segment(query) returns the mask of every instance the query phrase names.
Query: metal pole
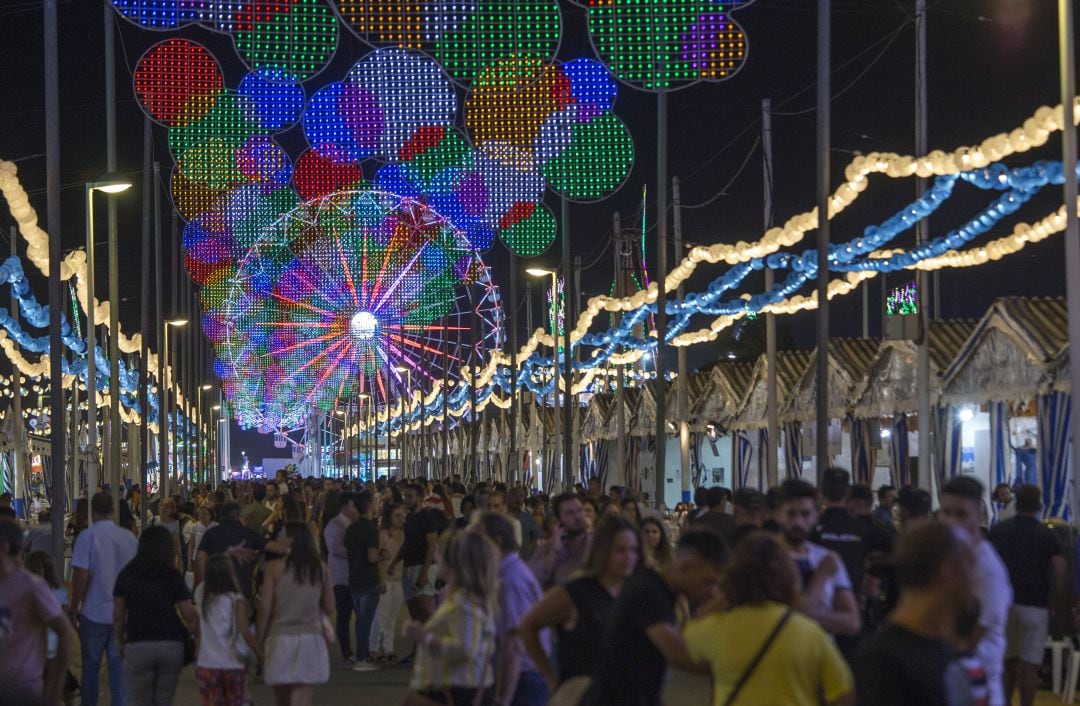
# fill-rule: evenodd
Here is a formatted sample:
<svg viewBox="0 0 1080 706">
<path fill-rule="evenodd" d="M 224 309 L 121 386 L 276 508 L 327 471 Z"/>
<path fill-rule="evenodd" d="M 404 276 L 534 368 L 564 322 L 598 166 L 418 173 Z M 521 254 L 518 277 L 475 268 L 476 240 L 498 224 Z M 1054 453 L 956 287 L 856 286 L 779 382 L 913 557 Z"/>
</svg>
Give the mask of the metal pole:
<svg viewBox="0 0 1080 706">
<path fill-rule="evenodd" d="M 1078 191 L 1076 171 L 1077 161 L 1077 132 L 1074 120 L 1074 107 L 1076 95 L 1075 78 L 1075 32 L 1072 0 L 1059 0 L 1059 52 L 1061 95 L 1065 118 L 1063 127 L 1062 156 L 1064 175 L 1064 198 L 1066 217 L 1067 286 L 1070 341 L 1070 373 L 1075 381 L 1080 378 L 1080 354 L 1080 226 L 1077 219 L 1077 205 Z M 1080 459 L 1080 411 L 1073 405 L 1071 419 L 1071 427 L 1073 450 L 1072 459 Z M 1077 510 L 1080 506 L 1080 484 L 1073 482 L 1071 503 L 1075 522 L 1080 521 Z M 1073 460 L 1073 468 L 1077 468 L 1077 461 Z"/>
<path fill-rule="evenodd" d="M 816 334 L 816 469 L 818 486 L 822 483 L 823 474 L 829 463 L 828 442 L 829 417 L 828 412 L 828 355 L 829 327 L 827 294 L 829 273 L 828 264 L 828 249 L 830 233 L 828 211 L 830 191 L 830 96 L 831 0 L 818 0 L 817 110 L 817 146 L 818 152 L 817 197 L 818 228 L 817 239 L 817 288 L 818 304 Z"/>
<path fill-rule="evenodd" d="M 160 494 L 167 478 L 168 450 L 168 425 L 167 421 L 168 399 L 168 388 L 165 381 L 165 363 L 166 351 L 164 338 L 167 334 L 166 318 L 163 307 L 163 257 L 161 223 L 161 202 L 160 165 L 156 160 L 153 164 L 154 255 L 154 290 L 156 324 L 155 329 L 155 343 L 158 347 L 157 381 L 158 385 L 158 469 L 159 475 L 158 486 Z M 143 499 L 143 505 L 149 509 L 149 492 Z"/>
<path fill-rule="evenodd" d="M 62 369 L 61 309 L 62 293 L 60 271 L 62 254 L 61 221 L 59 101 L 58 96 L 59 71 L 58 64 L 57 0 L 44 0 L 43 6 L 46 139 L 46 166 L 47 226 L 52 235 L 49 240 L 49 278 L 48 288 L 50 305 L 49 316 L 50 344 L 50 403 L 52 420 L 60 419 L 63 410 Z M 64 457 L 64 431 L 61 425 L 53 424 L 50 452 L 54 462 L 52 492 L 52 554 L 56 567 L 64 566 L 65 539 L 64 535 L 66 502 L 64 482 L 55 482 L 56 474 L 63 473 L 62 462 L 57 469 L 56 460 Z"/>
<path fill-rule="evenodd" d="M 155 189 L 152 160 L 153 144 L 150 118 L 145 116 L 143 128 L 143 176 L 142 215 L 140 313 L 141 346 L 139 354 L 140 362 L 139 408 L 142 416 L 140 428 L 141 449 L 138 460 L 138 483 L 141 505 L 139 521 L 141 530 L 145 528 L 148 517 L 146 497 L 147 460 L 146 455 L 150 445 L 149 419 L 149 367 L 147 355 L 149 349 L 150 307 L 151 217 L 151 194 Z"/>
<path fill-rule="evenodd" d="M 572 290 L 567 289 L 566 303 L 567 341 L 569 342 L 571 322 L 575 325 L 579 318 L 581 309 L 580 304 L 582 263 L 581 256 L 575 255 L 573 259 L 574 274 Z M 581 478 L 582 421 L 583 417 L 578 395 L 574 394 L 572 398 L 574 415 L 573 422 L 573 443 L 572 468 L 575 479 Z M 578 347 L 574 349 L 572 358 L 574 363 L 579 363 L 582 350 Z M 571 374 L 571 383 L 573 383 L 573 374 Z"/>
<path fill-rule="evenodd" d="M 564 390 L 563 405 L 563 471 L 562 476 L 563 488 L 567 490 L 573 486 L 573 436 L 575 397 L 572 393 L 573 378 L 572 357 L 570 342 L 570 327 L 571 323 L 569 303 L 572 299 L 571 291 L 572 287 L 570 245 L 570 230 L 569 205 L 565 195 L 562 199 L 561 215 L 562 219 L 562 267 L 564 286 L 562 302 L 564 322 L 563 329 L 563 362 L 562 377 Z M 554 298 L 557 313 L 559 300 L 557 286 L 554 291 Z"/>
<path fill-rule="evenodd" d="M 658 147 L 657 172 L 658 185 L 657 192 L 657 217 L 658 231 L 656 284 L 657 282 L 656 349 L 654 358 L 656 379 L 654 389 L 656 393 L 655 486 L 654 507 L 659 510 L 663 507 L 666 476 L 666 389 L 664 351 L 666 335 L 666 286 L 668 245 L 667 186 L 668 163 L 667 144 L 667 91 L 660 91 L 657 101 L 657 143 Z"/>
<path fill-rule="evenodd" d="M 87 494 L 89 499 L 97 492 L 99 477 L 97 439 L 97 400 L 96 335 L 95 288 L 94 225 L 93 189 L 87 184 L 85 192 L 87 214 L 86 222 L 86 313 L 87 381 L 87 450 L 86 454 L 87 472 Z"/>
<path fill-rule="evenodd" d="M 677 405 L 677 414 L 679 421 L 680 453 L 681 497 L 682 502 L 689 502 L 692 497 L 693 481 L 691 465 L 691 437 L 689 419 L 689 400 L 687 360 L 687 351 L 685 346 L 679 346 L 677 350 L 677 361 L 678 369 L 676 383 Z M 676 260 L 681 261 L 683 254 L 680 187 L 679 180 L 676 176 L 672 181 L 673 223 L 674 247 Z M 677 290 L 677 301 L 682 304 L 684 297 L 684 288 L 681 284 Z"/>
<path fill-rule="evenodd" d="M 551 477 L 552 487 L 562 487 L 565 481 L 562 456 L 559 452 L 560 429 L 561 425 L 560 412 L 560 391 L 559 387 L 560 375 L 559 353 L 558 312 L 557 273 L 552 270 L 551 279 L 552 305 L 548 310 L 553 341 L 552 374 L 553 388 L 552 460 Z"/>
<path fill-rule="evenodd" d="M 518 368 L 518 330 L 517 322 L 518 292 L 518 266 L 516 254 L 510 253 L 510 314 L 507 318 L 509 326 L 511 357 L 511 373 L 510 391 L 511 397 L 509 443 L 509 459 L 508 480 L 512 485 L 518 481 L 520 468 L 520 458 L 518 452 L 517 426 L 518 422 L 519 406 L 517 382 Z"/>
<path fill-rule="evenodd" d="M 170 473 L 179 474 L 178 453 L 178 446 L 179 426 L 177 422 L 178 410 L 175 375 L 171 367 L 167 367 L 167 372 L 169 384 L 169 396 L 173 402 L 168 409 L 171 431 Z M 169 247 L 172 265 L 170 270 L 171 284 L 171 303 L 170 314 L 175 317 L 180 312 L 178 298 L 178 290 L 180 278 L 178 256 L 178 232 L 176 214 L 172 216 L 172 237 L 169 241 Z M 166 333 L 166 348 L 168 341 L 168 337 Z M 166 497 L 162 493 L 162 498 Z"/>
<path fill-rule="evenodd" d="M 121 384 L 119 373 L 120 352 L 119 347 L 119 311 L 120 303 L 118 279 L 118 233 L 116 200 L 110 196 L 107 200 L 108 226 L 109 305 L 109 379 L 110 401 L 109 413 L 110 463 L 109 476 L 114 507 L 119 508 L 122 458 L 121 453 L 122 425 L 120 414 Z M 115 27 L 112 6 L 103 2 L 103 15 L 105 35 L 105 65 L 107 169 L 110 174 L 117 171 L 116 113 Z"/>
<path fill-rule="evenodd" d="M 780 438 L 778 411 L 777 372 L 777 350 L 775 313 L 766 313 L 767 400 L 767 415 L 768 435 L 766 453 L 767 487 L 774 487 L 779 483 L 778 460 L 778 449 Z M 762 129 L 764 192 L 764 215 L 763 221 L 766 231 L 773 226 L 773 169 L 771 107 L 771 99 L 763 99 L 762 104 Z M 765 267 L 765 291 L 771 291 L 775 283 L 775 274 L 773 268 Z M 788 476 L 792 477 L 792 469 L 788 469 Z"/>
<path fill-rule="evenodd" d="M 935 436 L 931 416 L 930 396 L 929 331 L 930 310 L 932 299 L 929 291 L 930 279 L 925 270 L 917 273 L 917 285 L 919 301 L 919 337 L 917 345 L 917 366 L 916 377 L 919 442 L 918 447 L 918 486 L 928 491 L 932 491 L 932 452 Z M 927 153 L 927 114 L 926 107 L 927 95 L 926 72 L 926 0 L 915 0 L 916 51 L 915 122 L 915 151 L 917 158 Z M 928 237 L 928 219 L 924 218 L 916 223 L 916 241 L 922 244 Z M 926 188 L 926 179 L 916 177 L 916 195 L 921 195 Z"/>
<path fill-rule="evenodd" d="M 169 362 L 169 327 L 167 322 L 164 326 L 163 345 L 161 355 L 164 377 L 161 384 L 160 417 L 167 418 L 161 429 L 160 434 L 164 436 L 168 435 L 174 415 L 171 405 L 171 399 L 173 395 L 173 384 L 171 370 Z M 168 498 L 171 476 L 171 467 L 175 462 L 176 444 L 175 429 L 172 429 L 171 441 L 172 447 L 170 455 L 168 451 L 168 445 L 167 440 L 161 444 L 160 455 L 165 460 L 159 472 L 159 499 Z"/>
<path fill-rule="evenodd" d="M 11 370 L 13 395 L 11 409 L 13 420 L 12 428 L 17 437 L 10 440 L 10 460 L 14 485 L 14 504 L 17 515 L 23 519 L 27 519 L 28 511 L 25 505 L 25 447 L 23 442 L 24 420 L 22 412 L 21 373 L 17 365 L 12 362 L 10 366 Z M 15 289 L 12 288 L 9 300 L 9 315 L 17 324 L 19 320 L 19 309 Z M 17 239 L 18 233 L 16 226 L 10 226 L 10 256 L 14 258 L 18 255 Z M 78 410 L 76 405 L 73 413 L 77 414 Z"/>
<path fill-rule="evenodd" d="M 624 404 L 625 394 L 625 374 L 623 364 L 616 365 L 617 386 L 615 398 L 617 426 L 615 456 L 615 471 L 614 484 L 625 485 L 626 481 L 626 425 Z M 615 257 L 615 296 L 620 299 L 625 295 L 623 283 L 622 260 L 622 253 L 623 239 L 621 235 L 621 224 L 619 215 L 616 211 L 614 215 Z M 615 326 L 620 325 L 623 317 L 621 313 L 615 313 Z"/>
<path fill-rule="evenodd" d="M 192 440 L 194 415 L 192 402 L 197 384 L 193 386 L 192 363 L 192 349 L 196 336 L 196 328 L 199 322 L 195 318 L 195 313 L 191 307 L 190 284 L 186 277 L 178 272 L 181 283 L 181 293 L 186 317 L 191 323 L 192 328 L 188 329 L 185 344 L 181 348 L 182 371 L 182 389 L 184 400 L 184 426 L 184 465 L 186 486 L 190 489 L 196 480 L 193 467 Z"/>
</svg>

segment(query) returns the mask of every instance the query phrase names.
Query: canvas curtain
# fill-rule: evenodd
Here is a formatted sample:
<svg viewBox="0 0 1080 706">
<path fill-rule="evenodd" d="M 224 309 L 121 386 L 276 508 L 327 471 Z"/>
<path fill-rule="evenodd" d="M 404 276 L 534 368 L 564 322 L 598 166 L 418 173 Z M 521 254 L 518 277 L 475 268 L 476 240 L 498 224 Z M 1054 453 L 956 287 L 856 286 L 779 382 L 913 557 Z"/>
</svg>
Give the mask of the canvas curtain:
<svg viewBox="0 0 1080 706">
<path fill-rule="evenodd" d="M 762 492 L 765 490 L 766 480 L 768 476 L 768 446 L 770 442 L 767 428 L 761 428 L 758 433 L 757 460 L 757 489 Z"/>
<path fill-rule="evenodd" d="M 891 426 L 890 443 L 890 472 L 892 484 L 896 487 L 900 488 L 911 484 L 910 473 L 910 455 L 907 417 L 906 413 L 896 413 L 893 418 Z"/>
<path fill-rule="evenodd" d="M 1038 453 L 1040 478 L 1043 490 L 1044 516 L 1069 520 L 1068 494 L 1069 456 L 1070 434 L 1069 428 L 1071 411 L 1070 394 L 1063 392 L 1054 391 L 1037 397 L 1037 417 L 1039 434 Z"/>
<path fill-rule="evenodd" d="M 934 443 L 937 451 L 935 461 L 937 475 L 939 482 L 939 486 L 959 474 L 961 463 L 961 440 L 962 424 L 959 419 L 954 408 L 950 404 L 938 408 L 935 416 L 936 428 Z"/>
<path fill-rule="evenodd" d="M 736 464 L 736 471 L 735 475 L 736 485 L 736 489 L 740 488 L 747 487 L 748 482 L 751 469 L 751 463 L 753 448 L 749 432 L 745 430 L 736 430 L 734 433 Z"/>
<path fill-rule="evenodd" d="M 785 422 L 782 426 L 784 458 L 787 478 L 801 478 L 802 472 L 802 465 L 804 457 L 802 422 L 797 421 Z"/>
<path fill-rule="evenodd" d="M 866 485 L 871 484 L 876 455 L 872 445 L 870 420 L 858 419 L 849 415 L 850 437 L 853 478 L 854 483 Z"/>
<path fill-rule="evenodd" d="M 1006 401 L 990 402 L 989 411 L 991 491 L 999 484 L 1008 482 L 1009 474 L 1008 463 L 1010 454 L 1009 439 L 1009 406 Z M 999 502 L 991 501 L 992 524 L 996 524 L 1001 508 Z"/>
</svg>

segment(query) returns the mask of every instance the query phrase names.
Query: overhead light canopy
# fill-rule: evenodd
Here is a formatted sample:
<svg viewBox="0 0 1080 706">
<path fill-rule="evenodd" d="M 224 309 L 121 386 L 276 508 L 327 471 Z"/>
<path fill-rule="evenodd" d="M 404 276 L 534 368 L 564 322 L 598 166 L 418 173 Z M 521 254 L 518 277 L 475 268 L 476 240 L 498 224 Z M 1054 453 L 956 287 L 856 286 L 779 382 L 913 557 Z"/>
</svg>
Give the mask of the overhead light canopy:
<svg viewBox="0 0 1080 706">
<path fill-rule="evenodd" d="M 531 267 L 526 269 L 526 273 L 532 276 L 541 277 L 550 276 L 554 274 L 552 270 L 541 268 Z"/>
<path fill-rule="evenodd" d="M 179 318 L 178 319 L 168 320 L 165 323 L 172 326 L 179 327 L 185 326 L 189 323 L 187 319 Z"/>
<path fill-rule="evenodd" d="M 203 390 L 208 390 L 212 388 L 212 385 L 208 384 L 205 384 L 201 386 L 202 391 Z"/>
</svg>

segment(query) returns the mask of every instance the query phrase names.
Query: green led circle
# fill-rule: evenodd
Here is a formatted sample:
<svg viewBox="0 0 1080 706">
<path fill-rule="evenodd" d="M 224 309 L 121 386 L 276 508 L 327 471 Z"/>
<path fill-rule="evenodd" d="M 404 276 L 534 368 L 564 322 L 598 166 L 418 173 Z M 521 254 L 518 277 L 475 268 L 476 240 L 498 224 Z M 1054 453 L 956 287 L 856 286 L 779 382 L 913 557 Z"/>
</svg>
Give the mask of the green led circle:
<svg viewBox="0 0 1080 706">
<path fill-rule="evenodd" d="M 572 129 L 572 139 L 566 150 L 543 165 L 542 172 L 549 185 L 557 193 L 573 201 L 593 201 L 601 199 L 618 189 L 629 174 L 634 159 L 633 141 L 624 124 L 614 115 L 606 114 L 595 118 L 588 122 L 575 124 Z"/>
<path fill-rule="evenodd" d="M 538 204 L 535 210 L 528 216 L 506 228 L 500 229 L 499 235 L 506 247 L 518 257 L 533 257 L 543 254 L 555 240 L 557 233 L 557 223 L 551 211 L 544 204 Z"/>
<path fill-rule="evenodd" d="M 747 51 L 747 39 L 740 26 L 731 19 L 730 12 L 749 3 L 744 0 L 717 2 L 713 0 L 599 0 L 589 4 L 588 23 L 590 38 L 601 59 L 621 81 L 637 88 L 654 91 L 672 90 L 701 81 L 723 81 L 734 75 L 744 64 Z"/>
<path fill-rule="evenodd" d="M 231 156 L 223 161 L 227 151 L 219 148 L 226 147 L 237 148 L 248 138 L 256 134 L 269 133 L 259 125 L 258 119 L 243 109 L 243 99 L 231 90 L 227 90 L 218 96 L 211 111 L 187 125 L 169 128 L 168 135 L 169 146 L 178 161 L 189 149 L 199 146 L 206 146 L 207 150 L 197 159 L 193 159 L 187 167 L 181 161 L 182 172 L 186 167 L 193 173 L 184 173 L 191 179 L 204 175 L 209 178 L 207 169 L 216 170 L 219 179 L 228 179 L 225 170 L 232 169 L 235 159 Z M 215 149 L 208 149 L 212 143 Z"/>
<path fill-rule="evenodd" d="M 291 76 L 294 80 L 303 81 L 318 73 L 334 54 L 337 36 L 337 18 L 324 0 L 261 0 L 240 11 L 234 38 L 238 52 L 252 69 L 272 69 Z"/>
<path fill-rule="evenodd" d="M 423 182 L 425 186 L 429 186 L 434 178 L 446 169 L 464 164 L 470 152 L 469 144 L 457 129 L 449 128 L 441 140 L 430 148 L 418 153 L 407 162 L 407 168 L 411 175 Z"/>
<path fill-rule="evenodd" d="M 478 0 L 475 8 L 464 22 L 444 32 L 435 43 L 430 53 L 454 79 L 466 84 L 471 82 L 479 72 L 489 65 L 511 56 L 549 61 L 553 59 L 558 49 L 561 33 L 561 17 L 557 0 Z"/>
</svg>

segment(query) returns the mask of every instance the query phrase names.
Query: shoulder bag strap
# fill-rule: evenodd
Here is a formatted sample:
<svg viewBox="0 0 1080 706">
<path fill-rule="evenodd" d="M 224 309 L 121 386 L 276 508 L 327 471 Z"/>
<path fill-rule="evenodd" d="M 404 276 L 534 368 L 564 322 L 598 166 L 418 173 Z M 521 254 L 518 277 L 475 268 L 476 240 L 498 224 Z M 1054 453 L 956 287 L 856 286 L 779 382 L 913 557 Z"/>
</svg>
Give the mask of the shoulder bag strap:
<svg viewBox="0 0 1080 706">
<path fill-rule="evenodd" d="M 724 706 L 732 706 L 742 689 L 748 681 L 792 614 L 793 610 L 788 607 L 754 657 L 744 671 L 724 702 Z"/>
</svg>

